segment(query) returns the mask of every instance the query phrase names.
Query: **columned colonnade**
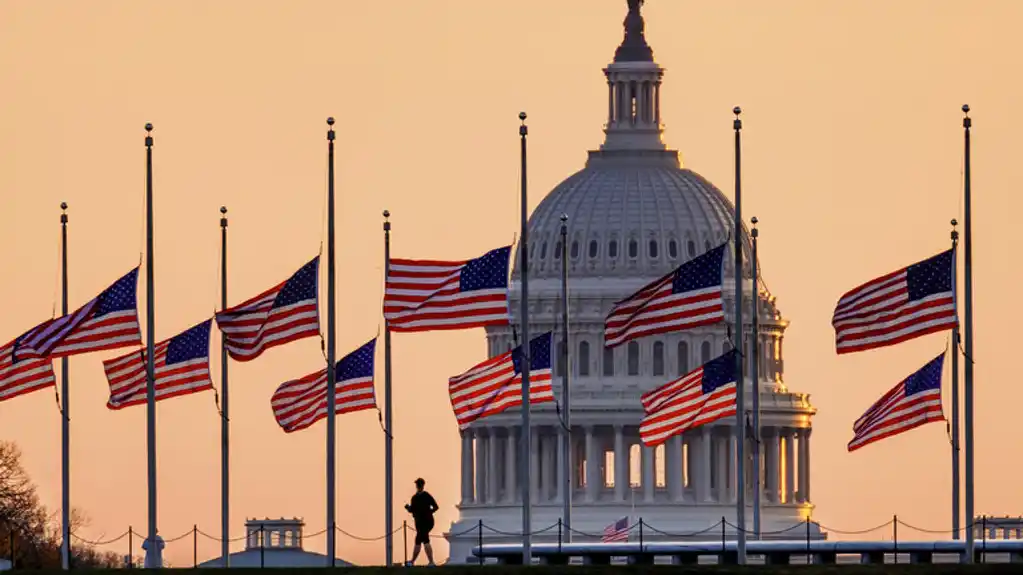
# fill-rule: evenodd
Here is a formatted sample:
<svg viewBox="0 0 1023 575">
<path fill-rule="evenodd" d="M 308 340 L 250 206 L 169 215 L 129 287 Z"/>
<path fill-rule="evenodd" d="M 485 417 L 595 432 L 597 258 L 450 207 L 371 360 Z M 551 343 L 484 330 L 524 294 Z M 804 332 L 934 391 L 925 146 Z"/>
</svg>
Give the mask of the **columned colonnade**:
<svg viewBox="0 0 1023 575">
<path fill-rule="evenodd" d="M 648 502 L 728 504 L 736 501 L 735 440 L 731 425 L 705 426 L 671 438 L 663 446 L 653 449 L 643 446 L 639 439 L 638 425 L 582 425 L 573 427 L 573 447 L 575 466 L 572 479 L 573 502 L 602 503 Z M 478 426 L 462 431 L 461 452 L 461 505 L 515 504 L 520 500 L 518 485 L 518 427 Z M 766 427 L 762 429 L 763 502 L 767 504 L 801 504 L 810 502 L 810 428 Z M 538 504 L 563 502 L 565 483 L 560 465 L 560 426 L 535 425 L 531 453 L 533 500 Z M 753 495 L 749 459 L 745 484 L 748 495 Z"/>
</svg>

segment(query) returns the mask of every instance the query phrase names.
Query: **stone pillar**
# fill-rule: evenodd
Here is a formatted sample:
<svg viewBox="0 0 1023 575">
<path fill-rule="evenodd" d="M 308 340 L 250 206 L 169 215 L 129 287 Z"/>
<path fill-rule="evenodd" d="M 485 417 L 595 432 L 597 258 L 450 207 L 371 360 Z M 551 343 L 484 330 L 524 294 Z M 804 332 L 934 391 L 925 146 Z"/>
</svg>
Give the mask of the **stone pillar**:
<svg viewBox="0 0 1023 575">
<path fill-rule="evenodd" d="M 780 471 L 779 467 L 780 457 L 780 430 L 777 428 L 766 428 L 765 476 L 765 480 L 764 484 L 766 489 L 765 496 L 766 501 L 770 503 L 776 503 L 780 502 L 780 491 L 779 487 Z"/>
<path fill-rule="evenodd" d="M 585 489 L 586 501 L 591 502 L 596 501 L 598 495 L 599 481 L 598 483 L 599 467 L 599 463 L 597 459 L 597 453 L 596 439 L 594 435 L 594 430 L 592 426 L 586 426 L 585 431 L 586 468 L 585 469 L 586 487 Z"/>
<path fill-rule="evenodd" d="M 541 449 L 541 456 L 543 460 L 540 493 L 540 501 L 546 502 L 552 500 L 552 493 L 556 488 L 556 478 L 559 467 L 557 463 L 556 450 L 556 445 L 558 437 L 556 434 L 545 433 L 540 437 Z"/>
<path fill-rule="evenodd" d="M 722 432 L 728 428 L 719 427 L 715 428 L 716 433 L 712 434 L 713 441 L 716 451 L 715 455 L 716 461 L 716 495 L 715 500 L 721 503 L 726 503 L 730 501 L 729 496 L 729 490 L 731 483 L 729 473 L 729 445 L 728 436 Z"/>
<path fill-rule="evenodd" d="M 492 504 L 497 502 L 498 498 L 498 445 L 499 439 L 496 428 L 490 428 L 488 436 L 486 486 L 487 494 L 486 501 Z"/>
<path fill-rule="evenodd" d="M 794 439 L 793 429 L 783 429 L 784 456 L 785 478 L 785 491 L 784 502 L 788 504 L 795 502 L 795 466 Z"/>
<path fill-rule="evenodd" d="M 674 435 L 666 442 L 665 453 L 665 464 L 666 466 L 665 475 L 669 496 L 671 501 L 676 502 L 681 501 L 683 488 L 682 466 L 681 462 L 682 458 L 682 439 L 681 435 Z"/>
<path fill-rule="evenodd" d="M 699 452 L 697 469 L 698 469 L 696 486 L 697 494 L 697 500 L 701 502 L 709 502 L 712 500 L 711 487 L 712 460 L 711 455 L 712 451 L 711 430 L 709 426 L 705 425 L 700 427 Z"/>
<path fill-rule="evenodd" d="M 505 483 L 506 487 L 505 496 L 505 501 L 509 503 L 513 503 L 518 500 L 517 471 L 517 463 L 518 453 L 517 449 L 518 427 L 509 427 L 507 430 L 507 435 L 505 447 Z"/>
<path fill-rule="evenodd" d="M 483 429 L 478 428 L 472 431 L 475 441 L 475 447 L 476 451 L 475 456 L 475 479 L 476 479 L 474 503 L 484 503 L 486 490 L 485 487 L 486 463 L 486 440 Z"/>
<path fill-rule="evenodd" d="M 566 491 L 565 487 L 566 483 L 565 468 L 562 462 L 565 461 L 566 454 L 564 437 L 565 431 L 563 428 L 559 428 L 559 432 L 557 436 L 557 468 L 556 477 L 557 485 L 555 489 L 556 501 L 561 502 L 565 502 Z"/>
<path fill-rule="evenodd" d="M 541 428 L 537 427 L 533 427 L 530 436 L 530 447 L 531 467 L 530 488 L 532 502 L 538 502 L 540 490 L 540 478 L 542 472 L 540 454 L 540 434 Z"/>
<path fill-rule="evenodd" d="M 796 498 L 796 503 L 803 503 L 807 502 L 806 493 L 806 486 L 808 482 L 806 462 L 806 439 L 805 429 L 799 429 L 795 431 L 796 436 L 798 453 L 797 471 L 798 477 L 797 483 Z"/>
<path fill-rule="evenodd" d="M 812 433 L 812 429 L 808 428 L 803 431 L 801 443 L 802 444 L 800 465 L 804 481 L 801 482 L 800 487 L 803 497 L 803 501 L 810 504 L 812 501 L 810 493 L 811 480 L 810 465 L 810 438 Z"/>
<path fill-rule="evenodd" d="M 472 502 L 473 494 L 473 454 L 472 435 L 470 430 L 463 430 L 460 432 L 461 438 L 461 504 L 465 505 Z"/>
<path fill-rule="evenodd" d="M 625 446 L 624 435 L 624 431 L 622 425 L 614 425 L 614 472 L 615 500 L 619 502 L 625 501 L 629 481 L 628 477 L 629 469 L 628 465 L 629 456 Z"/>
<path fill-rule="evenodd" d="M 654 449 L 641 444 L 641 457 L 642 469 L 641 481 L 643 489 L 643 500 L 651 503 L 654 499 L 654 492 L 656 479 L 655 476 L 655 453 Z"/>
</svg>

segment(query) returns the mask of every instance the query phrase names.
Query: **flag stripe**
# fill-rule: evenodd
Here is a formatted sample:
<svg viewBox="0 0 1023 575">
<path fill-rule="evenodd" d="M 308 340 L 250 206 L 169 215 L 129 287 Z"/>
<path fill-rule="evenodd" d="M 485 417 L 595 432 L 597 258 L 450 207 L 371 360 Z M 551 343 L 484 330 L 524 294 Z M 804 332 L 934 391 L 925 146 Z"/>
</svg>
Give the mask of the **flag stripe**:
<svg viewBox="0 0 1023 575">
<path fill-rule="evenodd" d="M 0 348 L 0 402 L 9 399 L 35 391 L 55 386 L 55 380 L 50 359 L 44 359 L 30 353 L 13 356 L 16 339 Z"/>
</svg>

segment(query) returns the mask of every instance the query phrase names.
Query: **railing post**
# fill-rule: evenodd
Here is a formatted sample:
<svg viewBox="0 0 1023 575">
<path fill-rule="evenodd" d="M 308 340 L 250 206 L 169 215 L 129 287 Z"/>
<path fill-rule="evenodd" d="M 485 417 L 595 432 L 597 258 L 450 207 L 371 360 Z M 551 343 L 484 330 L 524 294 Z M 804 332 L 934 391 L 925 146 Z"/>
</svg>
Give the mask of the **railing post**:
<svg viewBox="0 0 1023 575">
<path fill-rule="evenodd" d="M 982 564 L 986 562 L 986 537 L 987 533 L 986 520 L 986 514 L 982 518 L 982 545 L 980 555 Z"/>
<path fill-rule="evenodd" d="M 639 520 L 639 537 L 640 549 L 640 553 L 643 553 L 644 542 L 643 537 L 643 520 L 641 517 Z"/>
<path fill-rule="evenodd" d="M 336 522 L 332 522 L 331 529 L 331 537 L 334 542 L 331 546 L 333 550 L 333 554 L 331 558 L 331 568 L 336 567 L 336 560 L 337 552 L 336 541 L 336 537 L 337 531 Z"/>
<path fill-rule="evenodd" d="M 558 518 L 558 551 L 560 555 L 562 548 L 562 518 Z"/>
<path fill-rule="evenodd" d="M 197 524 L 193 524 L 193 568 L 197 568 Z"/>
<path fill-rule="evenodd" d="M 807 564 L 812 564 L 811 543 L 811 534 L 810 519 L 808 515 L 806 518 L 806 526 L 805 530 L 806 542 L 806 546 Z"/>
<path fill-rule="evenodd" d="M 407 520 L 403 520 L 403 540 L 404 560 L 404 564 L 407 565 L 408 563 L 408 557 L 407 536 L 407 532 L 408 528 L 407 524 Z"/>
<path fill-rule="evenodd" d="M 898 564 L 898 520 L 897 515 L 893 515 L 893 537 L 894 549 L 893 558 L 894 564 Z"/>
<path fill-rule="evenodd" d="M 128 558 L 128 568 L 130 569 L 134 567 L 133 554 L 133 528 L 130 524 L 128 532 L 128 545 L 129 549 Z"/>
<path fill-rule="evenodd" d="M 481 518 L 478 522 L 478 545 L 480 552 L 478 558 L 480 565 L 484 565 L 483 548 L 482 550 L 483 542 L 483 523 Z"/>
<path fill-rule="evenodd" d="M 725 564 L 726 546 L 726 529 L 727 525 L 726 521 L 725 516 L 721 516 L 721 551 L 720 564 Z"/>
<path fill-rule="evenodd" d="M 260 568 L 265 568 L 265 556 L 264 547 L 265 540 L 264 531 L 264 526 L 262 523 L 260 526 L 260 533 L 259 537 L 260 541 Z"/>
</svg>

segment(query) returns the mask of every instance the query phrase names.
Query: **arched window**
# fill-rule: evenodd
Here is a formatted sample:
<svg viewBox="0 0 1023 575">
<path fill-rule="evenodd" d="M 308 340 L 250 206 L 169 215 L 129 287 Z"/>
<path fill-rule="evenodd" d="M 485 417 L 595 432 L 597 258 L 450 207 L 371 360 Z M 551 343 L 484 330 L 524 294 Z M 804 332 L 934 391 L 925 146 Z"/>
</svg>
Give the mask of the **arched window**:
<svg viewBox="0 0 1023 575">
<path fill-rule="evenodd" d="M 639 375 L 639 344 L 635 341 L 630 341 L 627 346 L 627 363 L 628 375 L 633 376 Z"/>
<path fill-rule="evenodd" d="M 562 248 L 562 244 L 560 240 L 556 242 L 554 254 L 553 255 L 554 259 L 559 260 L 561 257 Z"/>
<path fill-rule="evenodd" d="M 574 259 L 578 259 L 580 252 L 580 248 L 578 240 L 574 240 L 571 245 L 571 257 Z"/>
<path fill-rule="evenodd" d="M 578 365 L 578 372 L 580 376 L 590 376 L 590 348 L 589 343 L 585 341 L 580 341 L 579 346 L 578 357 L 577 361 Z"/>
<path fill-rule="evenodd" d="M 598 253 L 598 242 L 595 240 L 591 240 L 589 244 L 589 258 L 595 258 Z"/>
<path fill-rule="evenodd" d="M 654 238 L 649 241 L 648 253 L 650 258 L 658 258 L 658 243 Z"/>
<path fill-rule="evenodd" d="M 676 239 L 671 239 L 668 243 L 668 254 L 670 258 L 674 260 L 678 258 L 678 245 Z"/>
<path fill-rule="evenodd" d="M 711 357 L 711 346 L 710 342 L 706 341 L 701 344 L 701 365 L 706 363 L 710 361 Z"/>
<path fill-rule="evenodd" d="M 689 348 L 688 343 L 684 341 L 679 341 L 677 347 L 677 375 L 681 376 L 689 372 Z"/>
<path fill-rule="evenodd" d="M 628 247 L 628 253 L 630 258 L 634 258 L 638 257 L 638 242 L 634 239 L 630 239 Z"/>
<path fill-rule="evenodd" d="M 605 377 L 613 377 L 615 373 L 614 370 L 614 352 L 613 348 L 604 347 L 603 352 L 602 362 L 603 366 L 602 372 Z"/>
<path fill-rule="evenodd" d="M 710 251 L 711 249 L 711 244 L 709 240 L 705 240 L 705 251 Z"/>
<path fill-rule="evenodd" d="M 665 371 L 664 350 L 664 346 L 663 342 L 658 341 L 653 344 L 653 376 L 663 376 Z"/>
<path fill-rule="evenodd" d="M 547 242 L 543 242 L 541 246 L 540 252 L 540 256 L 541 260 L 546 258 L 547 248 Z"/>
<path fill-rule="evenodd" d="M 616 240 L 613 239 L 609 241 L 608 248 L 608 256 L 613 259 L 617 258 L 618 252 L 618 244 Z"/>
<path fill-rule="evenodd" d="M 695 243 L 691 240 L 689 240 L 687 246 L 687 251 L 690 258 L 695 257 L 696 253 L 696 247 Z"/>
</svg>

